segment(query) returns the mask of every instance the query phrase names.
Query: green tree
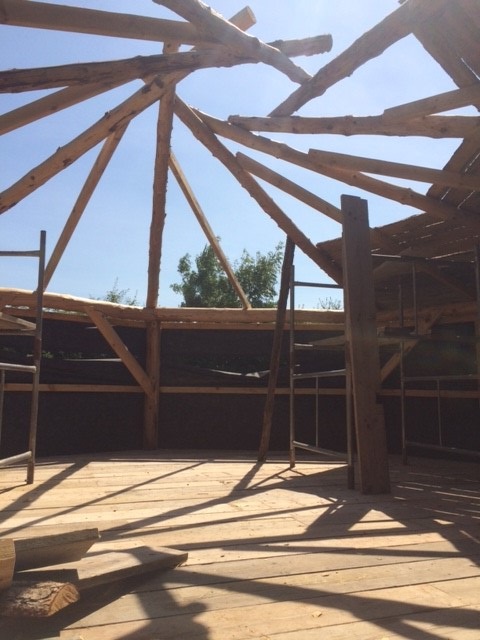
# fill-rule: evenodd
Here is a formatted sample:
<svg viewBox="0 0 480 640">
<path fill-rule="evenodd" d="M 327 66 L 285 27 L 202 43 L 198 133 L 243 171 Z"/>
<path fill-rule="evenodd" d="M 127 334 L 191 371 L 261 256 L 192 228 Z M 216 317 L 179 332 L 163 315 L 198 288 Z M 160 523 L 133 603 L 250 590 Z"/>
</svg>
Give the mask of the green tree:
<svg viewBox="0 0 480 640">
<path fill-rule="evenodd" d="M 241 303 L 222 268 L 211 246 L 207 244 L 202 251 L 195 257 L 195 268 L 193 267 L 191 255 L 187 254 L 180 259 L 177 269 L 183 282 L 170 285 L 173 291 L 183 296 L 182 307 L 241 307 Z M 281 266 L 283 254 L 283 244 L 279 243 L 274 250 L 262 255 L 259 251 L 254 257 L 244 250 L 240 259 L 233 264 L 232 268 L 253 307 L 274 307 L 276 303 L 276 289 L 278 274 Z"/>
<path fill-rule="evenodd" d="M 134 306 L 138 304 L 137 299 L 137 293 L 133 297 L 129 295 L 131 289 L 120 289 L 118 283 L 118 278 L 116 278 L 113 285 L 111 289 L 106 292 L 105 296 L 100 299 L 113 303 Z"/>
</svg>

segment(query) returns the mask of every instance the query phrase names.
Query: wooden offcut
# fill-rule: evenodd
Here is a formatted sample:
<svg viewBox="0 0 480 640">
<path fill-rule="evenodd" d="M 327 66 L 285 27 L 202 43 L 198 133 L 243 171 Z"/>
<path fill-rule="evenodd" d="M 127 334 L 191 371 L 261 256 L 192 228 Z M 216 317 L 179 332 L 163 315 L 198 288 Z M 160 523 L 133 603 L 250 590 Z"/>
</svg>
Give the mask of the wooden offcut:
<svg viewBox="0 0 480 640">
<path fill-rule="evenodd" d="M 99 534 L 98 527 L 48 535 L 20 538 L 14 540 L 14 545 L 16 557 L 15 566 L 15 571 L 71 562 L 81 559 L 95 542 L 99 541 Z"/>
<path fill-rule="evenodd" d="M 188 558 L 188 553 L 165 547 L 139 539 L 128 538 L 118 541 L 99 542 L 85 556 L 76 562 L 66 563 L 59 567 L 45 567 L 40 570 L 21 572 L 22 580 L 34 582 L 39 581 L 50 581 L 73 584 L 79 592 L 101 585 L 122 581 L 132 577 L 144 575 L 158 571 L 164 571 L 185 563 Z"/>
<path fill-rule="evenodd" d="M 9 617 L 31 617 L 35 618 L 51 616 L 79 599 L 79 592 L 72 584 L 52 581 L 30 582 L 18 581 L 0 595 L 0 616 Z"/>
<path fill-rule="evenodd" d="M 0 538 L 0 591 L 9 587 L 12 581 L 15 565 L 15 548 L 13 540 L 9 538 Z"/>
</svg>

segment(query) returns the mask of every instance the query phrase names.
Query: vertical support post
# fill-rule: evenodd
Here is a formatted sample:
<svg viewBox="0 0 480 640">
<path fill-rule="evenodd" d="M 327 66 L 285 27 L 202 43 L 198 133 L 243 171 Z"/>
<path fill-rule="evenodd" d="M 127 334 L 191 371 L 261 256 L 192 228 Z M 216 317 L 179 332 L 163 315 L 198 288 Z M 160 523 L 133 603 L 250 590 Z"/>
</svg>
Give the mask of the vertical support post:
<svg viewBox="0 0 480 640">
<path fill-rule="evenodd" d="M 143 447 L 148 450 L 152 450 L 158 448 L 158 429 L 160 398 L 159 393 L 160 361 L 160 342 L 161 328 L 157 321 L 152 321 L 147 323 L 146 332 L 146 372 L 152 384 L 153 390 L 151 395 L 145 394 L 144 416 Z"/>
<path fill-rule="evenodd" d="M 479 375 L 479 387 L 480 385 L 480 344 L 479 340 L 480 334 L 480 243 L 474 246 L 474 263 L 475 271 L 476 293 L 476 297 L 477 309 L 475 325 L 476 351 L 477 374 Z M 479 396 L 479 407 L 480 405 L 480 394 Z"/>
<path fill-rule="evenodd" d="M 295 380 L 294 376 L 295 372 L 295 343 L 294 339 L 295 331 L 295 268 L 292 264 L 290 276 L 290 311 L 289 316 L 290 320 L 289 341 L 289 381 L 289 435 L 290 440 L 289 451 L 289 456 L 290 468 L 295 467 L 295 447 L 294 443 L 295 439 Z"/>
<path fill-rule="evenodd" d="M 276 320 L 270 364 L 270 369 L 267 394 L 264 410 L 262 432 L 258 456 L 258 461 L 265 461 L 269 446 L 273 414 L 275 391 L 277 383 L 282 341 L 286 318 L 286 312 L 294 254 L 295 245 L 291 239 L 287 236 L 281 273 L 280 289 L 277 310 Z"/>
<path fill-rule="evenodd" d="M 29 449 L 31 456 L 27 464 L 27 484 L 32 484 L 34 480 L 36 453 L 37 430 L 39 397 L 40 371 L 42 352 L 43 316 L 43 300 L 44 284 L 46 241 L 46 231 L 42 230 L 40 234 L 40 244 L 38 258 L 38 278 L 36 294 L 36 318 L 33 351 L 33 363 L 35 367 L 35 371 L 32 382 L 32 395 L 29 430 Z"/>
<path fill-rule="evenodd" d="M 377 395 L 380 385 L 380 366 L 377 335 L 370 239 L 367 202 L 361 198 L 343 195 L 341 199 L 343 219 L 343 233 L 342 240 L 344 273 L 346 337 L 346 348 L 349 353 L 349 360 L 351 367 L 360 485 L 361 493 L 376 494 L 390 492 L 390 487 L 383 407 L 377 403 Z"/>
</svg>

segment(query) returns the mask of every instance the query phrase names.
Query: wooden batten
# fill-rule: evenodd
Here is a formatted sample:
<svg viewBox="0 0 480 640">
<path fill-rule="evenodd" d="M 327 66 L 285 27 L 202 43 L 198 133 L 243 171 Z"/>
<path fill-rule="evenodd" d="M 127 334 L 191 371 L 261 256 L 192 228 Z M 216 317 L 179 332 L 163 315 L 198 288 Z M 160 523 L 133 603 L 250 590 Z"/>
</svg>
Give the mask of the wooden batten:
<svg viewBox="0 0 480 640">
<path fill-rule="evenodd" d="M 15 538 L 14 542 L 16 559 L 15 564 L 15 571 L 19 571 L 53 565 L 73 562 L 81 559 L 94 543 L 100 539 L 98 528 L 91 528 L 46 535 L 38 535 L 31 537 Z"/>
</svg>

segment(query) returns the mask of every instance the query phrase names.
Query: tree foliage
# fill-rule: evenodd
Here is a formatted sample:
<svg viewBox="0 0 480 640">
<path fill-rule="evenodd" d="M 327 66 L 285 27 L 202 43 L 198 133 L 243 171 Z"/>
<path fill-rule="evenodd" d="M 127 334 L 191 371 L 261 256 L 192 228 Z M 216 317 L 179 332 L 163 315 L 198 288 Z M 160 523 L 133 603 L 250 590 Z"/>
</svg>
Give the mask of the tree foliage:
<svg viewBox="0 0 480 640">
<path fill-rule="evenodd" d="M 102 299 L 109 302 L 126 305 L 134 306 L 138 304 L 137 297 L 137 293 L 133 296 L 129 295 L 130 293 L 130 289 L 120 289 L 118 283 L 118 278 L 116 278 L 113 285 L 111 289 L 107 291 L 105 295 Z"/>
<path fill-rule="evenodd" d="M 206 244 L 204 248 L 195 258 L 193 266 L 191 255 L 187 254 L 180 259 L 177 269 L 181 277 L 182 282 L 171 285 L 173 291 L 183 296 L 182 307 L 242 307 L 241 302 L 223 270 L 211 246 Z M 283 255 L 283 244 L 279 243 L 274 250 L 262 255 L 259 251 L 253 256 L 244 250 L 240 259 L 233 264 L 233 271 L 251 303 L 253 307 L 275 307 L 277 300 L 276 286 Z"/>
</svg>

